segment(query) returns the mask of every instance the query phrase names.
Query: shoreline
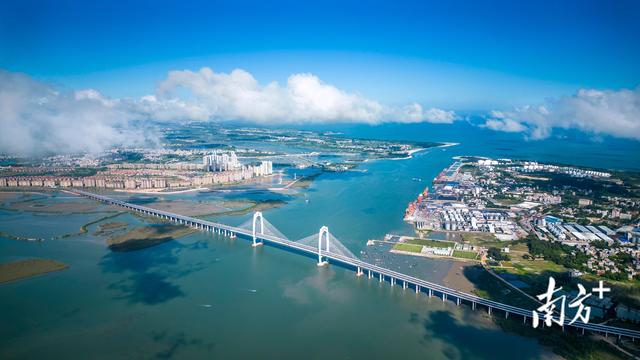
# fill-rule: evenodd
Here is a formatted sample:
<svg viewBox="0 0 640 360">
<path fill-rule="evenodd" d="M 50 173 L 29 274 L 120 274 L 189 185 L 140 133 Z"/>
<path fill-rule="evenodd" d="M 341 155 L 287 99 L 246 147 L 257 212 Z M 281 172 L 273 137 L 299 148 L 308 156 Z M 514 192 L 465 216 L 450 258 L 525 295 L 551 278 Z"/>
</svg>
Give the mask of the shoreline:
<svg viewBox="0 0 640 360">
<path fill-rule="evenodd" d="M 209 190 L 209 188 L 200 187 L 196 188 L 182 190 L 168 191 L 162 191 L 165 189 L 159 189 L 155 191 L 151 189 L 137 190 L 115 189 L 112 191 L 126 193 L 143 194 L 156 195 L 158 194 L 169 195 L 185 193 L 193 192 L 197 192 L 205 190 Z"/>
<path fill-rule="evenodd" d="M 479 265 L 471 262 L 460 261 L 456 260 L 451 260 L 452 264 L 447 274 L 442 280 L 443 285 L 454 289 L 460 291 L 465 292 L 473 295 L 478 288 L 477 285 L 467 278 L 464 273 L 467 268 L 472 268 Z"/>
<path fill-rule="evenodd" d="M 442 145 L 424 148 L 418 148 L 410 150 L 407 153 L 408 155 L 404 157 L 397 158 L 393 158 L 381 159 L 384 160 L 393 160 L 391 161 L 405 160 L 412 159 L 414 154 L 423 151 L 431 149 L 441 148 L 445 148 L 453 146 L 459 145 L 459 143 L 442 143 Z"/>
</svg>

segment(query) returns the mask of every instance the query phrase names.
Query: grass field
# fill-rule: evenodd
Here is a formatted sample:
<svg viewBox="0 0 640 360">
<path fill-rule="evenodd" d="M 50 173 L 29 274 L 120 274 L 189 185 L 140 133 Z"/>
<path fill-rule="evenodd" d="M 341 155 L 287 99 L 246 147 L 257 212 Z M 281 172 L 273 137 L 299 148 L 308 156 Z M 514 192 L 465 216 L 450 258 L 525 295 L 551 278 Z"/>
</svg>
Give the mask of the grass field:
<svg viewBox="0 0 640 360">
<path fill-rule="evenodd" d="M 481 245 L 487 247 L 502 247 L 509 242 L 503 242 L 497 239 L 493 234 L 489 233 L 483 233 L 477 232 L 475 233 L 461 233 L 462 240 L 473 245 Z"/>
<path fill-rule="evenodd" d="M 393 250 L 405 251 L 410 252 L 420 253 L 422 249 L 422 245 L 411 244 L 399 243 L 395 245 L 394 244 Z"/>
<path fill-rule="evenodd" d="M 477 252 L 465 251 L 454 250 L 453 253 L 453 257 L 467 259 L 476 259 L 477 255 Z"/>
<path fill-rule="evenodd" d="M 522 199 L 518 197 L 501 196 L 497 196 L 493 199 L 497 202 L 503 205 L 513 205 L 518 204 L 522 202 Z"/>
<path fill-rule="evenodd" d="M 453 248 L 455 244 L 452 242 L 448 241 L 444 241 L 425 239 L 413 239 L 405 241 L 406 244 L 412 244 L 431 247 L 442 248 L 449 248 L 449 247 Z"/>
<path fill-rule="evenodd" d="M 512 268 L 507 270 L 509 272 L 521 275 L 534 274 L 541 274 L 547 272 L 563 273 L 569 270 L 566 268 L 553 262 L 541 259 L 532 260 L 522 258 L 526 253 L 518 251 L 512 251 L 508 254 L 511 258 L 511 264 Z"/>
</svg>

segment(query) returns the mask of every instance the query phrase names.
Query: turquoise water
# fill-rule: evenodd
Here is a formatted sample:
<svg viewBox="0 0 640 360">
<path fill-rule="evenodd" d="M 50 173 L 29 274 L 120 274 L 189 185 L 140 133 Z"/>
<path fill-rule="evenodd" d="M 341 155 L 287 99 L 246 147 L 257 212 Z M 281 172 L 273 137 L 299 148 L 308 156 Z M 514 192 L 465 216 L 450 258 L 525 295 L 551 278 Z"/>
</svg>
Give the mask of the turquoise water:
<svg viewBox="0 0 640 360">
<path fill-rule="evenodd" d="M 87 234 L 40 242 L 24 242 L 0 238 L 0 262 L 29 257 L 52 258 L 69 264 L 70 268 L 64 271 L 0 286 L 0 358 L 159 358 L 362 359 L 415 358 L 448 359 L 537 359 L 550 354 L 534 340 L 504 333 L 493 325 L 482 311 L 473 311 L 372 280 L 354 277 L 354 273 L 333 265 L 325 268 L 316 267 L 315 260 L 270 247 L 252 248 L 246 240 L 234 240 L 198 233 L 145 250 L 126 253 L 112 253 L 105 247 L 103 239 L 90 235 L 97 228 L 93 224 Z M 356 254 L 365 249 L 367 239 L 380 238 L 389 232 L 408 233 L 411 229 L 401 220 L 405 207 L 455 155 L 467 154 L 495 156 L 505 152 L 549 161 L 555 154 L 549 149 L 474 138 L 470 143 L 445 149 L 433 149 L 416 154 L 413 159 L 400 161 L 372 161 L 361 165 L 362 173 L 323 173 L 306 192 L 308 203 L 303 196 L 291 198 L 287 205 L 266 211 L 264 216 L 292 240 L 316 233 L 323 224 Z M 48 238 L 76 231 L 81 224 L 100 218 L 104 213 L 65 215 L 35 215 L 30 212 L 0 212 L 0 231 Z M 425 260 L 411 268 L 415 274 L 439 282 L 452 266 L 449 262 Z M 219 193 L 181 194 L 174 197 L 196 197 L 205 201 L 226 196 Z M 248 216 L 218 219 L 231 224 L 241 224 Z M 136 222 L 137 218 L 124 214 L 114 220 Z M 261 192 L 242 196 L 283 196 Z M 632 165 L 638 162 L 634 153 L 626 153 Z M 583 147 L 586 154 L 594 151 L 588 143 Z M 414 131 L 408 131 L 404 137 L 418 137 Z M 395 137 L 392 131 L 375 136 Z M 601 163 L 610 158 L 605 154 L 597 158 Z M 390 259 L 392 267 L 402 265 Z M 411 181 L 415 177 L 423 178 L 422 182 Z"/>
</svg>

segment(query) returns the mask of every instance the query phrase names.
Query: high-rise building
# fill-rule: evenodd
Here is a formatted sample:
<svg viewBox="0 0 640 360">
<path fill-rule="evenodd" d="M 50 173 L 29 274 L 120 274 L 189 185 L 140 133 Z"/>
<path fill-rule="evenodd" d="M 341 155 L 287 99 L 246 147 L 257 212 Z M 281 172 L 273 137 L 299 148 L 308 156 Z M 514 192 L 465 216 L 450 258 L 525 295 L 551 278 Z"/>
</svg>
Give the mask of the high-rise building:
<svg viewBox="0 0 640 360">
<path fill-rule="evenodd" d="M 226 153 L 219 152 L 216 150 L 211 155 L 207 155 L 203 157 L 203 164 L 206 171 L 228 171 L 240 169 L 241 165 L 238 160 L 235 152 L 233 151 Z"/>
</svg>

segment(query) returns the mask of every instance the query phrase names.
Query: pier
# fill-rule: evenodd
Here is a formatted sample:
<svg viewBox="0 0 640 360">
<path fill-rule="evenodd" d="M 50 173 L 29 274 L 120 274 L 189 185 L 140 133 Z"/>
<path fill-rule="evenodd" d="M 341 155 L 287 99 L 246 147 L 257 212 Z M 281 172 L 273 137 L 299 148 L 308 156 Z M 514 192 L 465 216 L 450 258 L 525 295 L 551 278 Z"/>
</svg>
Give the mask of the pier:
<svg viewBox="0 0 640 360">
<path fill-rule="evenodd" d="M 104 196 L 69 188 L 68 192 L 107 204 L 117 206 L 146 215 L 155 217 L 208 232 L 251 240 L 253 247 L 269 244 L 292 250 L 318 259 L 317 266 L 324 266 L 331 263 L 339 264 L 346 268 L 354 270 L 357 276 L 368 281 L 388 281 L 392 286 L 401 285 L 404 290 L 415 290 L 416 294 L 427 294 L 429 298 L 434 297 L 440 298 L 444 301 L 453 301 L 456 305 L 467 304 L 474 310 L 481 308 L 491 314 L 496 311 L 501 312 L 505 317 L 512 316 L 521 317 L 525 323 L 533 316 L 532 311 L 486 299 L 388 269 L 360 260 L 353 254 L 336 238 L 331 234 L 326 226 L 322 227 L 319 232 L 296 241 L 289 240 L 264 218 L 260 212 L 256 212 L 248 222 L 236 227 L 172 213 L 129 203 Z M 640 337 L 640 331 L 633 330 L 598 324 L 576 322 L 569 325 L 569 320 L 565 319 L 563 331 L 567 328 L 574 328 L 583 334 L 587 331 L 604 335 L 628 338 L 634 340 Z"/>
</svg>

